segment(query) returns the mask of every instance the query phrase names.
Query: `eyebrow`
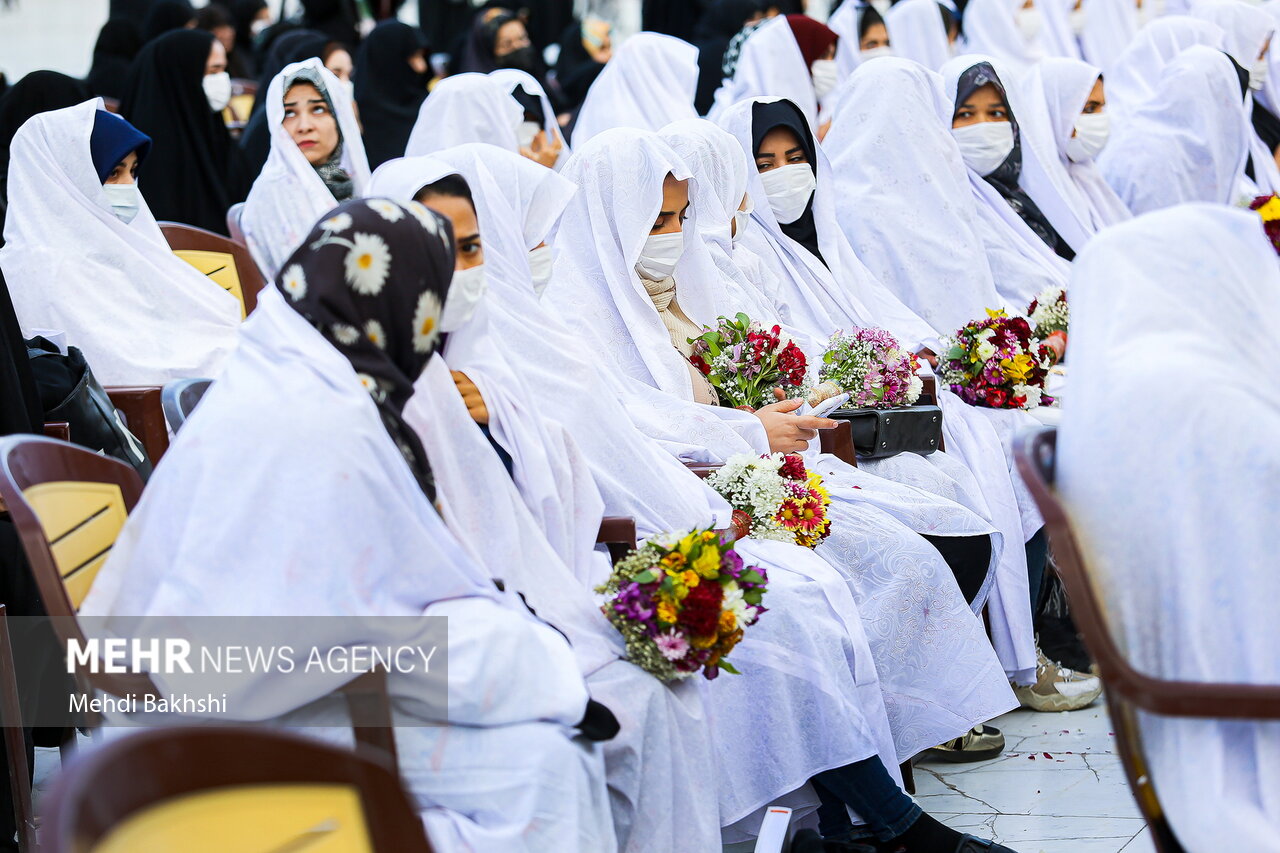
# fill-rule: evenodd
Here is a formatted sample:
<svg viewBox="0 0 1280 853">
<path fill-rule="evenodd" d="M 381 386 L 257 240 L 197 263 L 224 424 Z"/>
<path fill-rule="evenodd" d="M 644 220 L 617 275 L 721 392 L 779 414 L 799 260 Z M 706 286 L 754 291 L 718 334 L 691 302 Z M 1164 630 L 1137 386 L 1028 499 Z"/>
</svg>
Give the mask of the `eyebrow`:
<svg viewBox="0 0 1280 853">
<path fill-rule="evenodd" d="M 675 211 L 659 211 L 658 218 L 668 217 L 675 215 Z"/>
<path fill-rule="evenodd" d="M 307 99 L 306 103 L 311 104 L 324 104 L 325 102 L 323 98 L 316 98 L 314 99 Z M 292 101 L 287 101 L 283 102 L 283 106 L 288 107 L 298 105 L 297 99 Z"/>
<path fill-rule="evenodd" d="M 465 244 L 479 241 L 480 238 L 478 233 L 470 235 L 461 237 L 457 240 L 461 244 Z"/>
</svg>

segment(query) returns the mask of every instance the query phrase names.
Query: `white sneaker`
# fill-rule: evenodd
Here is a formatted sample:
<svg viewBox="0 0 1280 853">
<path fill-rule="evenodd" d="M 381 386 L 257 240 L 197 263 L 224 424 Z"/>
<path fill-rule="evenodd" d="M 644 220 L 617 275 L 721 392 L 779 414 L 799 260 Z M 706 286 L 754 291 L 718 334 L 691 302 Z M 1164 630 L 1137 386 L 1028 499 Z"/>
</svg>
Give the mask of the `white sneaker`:
<svg viewBox="0 0 1280 853">
<path fill-rule="evenodd" d="M 1012 685 L 1022 707 L 1041 712 L 1056 712 L 1082 709 L 1093 703 L 1102 692 L 1102 681 L 1096 676 L 1080 674 L 1048 659 L 1037 645 L 1037 680 L 1033 685 L 1027 686 Z"/>
</svg>

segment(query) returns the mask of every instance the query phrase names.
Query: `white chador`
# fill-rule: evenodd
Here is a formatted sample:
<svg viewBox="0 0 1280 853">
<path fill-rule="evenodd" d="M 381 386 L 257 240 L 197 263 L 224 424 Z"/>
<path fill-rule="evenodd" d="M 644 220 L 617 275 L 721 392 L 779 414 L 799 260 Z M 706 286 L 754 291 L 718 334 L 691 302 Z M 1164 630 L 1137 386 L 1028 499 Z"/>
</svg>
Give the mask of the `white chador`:
<svg viewBox="0 0 1280 853">
<path fill-rule="evenodd" d="M 1058 437 L 1057 484 L 1122 653 L 1138 670 L 1169 680 L 1280 685 L 1280 628 L 1273 605 L 1280 593 L 1280 576 L 1273 570 L 1279 498 L 1274 437 L 1280 429 L 1280 398 L 1275 385 L 1239 368 L 1240 363 L 1270 362 L 1280 324 L 1280 271 L 1255 213 L 1196 203 L 1175 207 L 1125 223 L 1098 237 L 1078 259 L 1072 285 L 1071 348 L 1072 394 Z M 1172 719 L 1139 713 L 1139 727 L 1153 785 L 1178 840 L 1186 850 L 1280 851 L 1280 724 L 1267 722 Z M 1144 424 L 1164 425 L 1134 440 Z"/>
<path fill-rule="evenodd" d="M 241 215 L 241 225 L 246 243 L 267 280 L 277 276 L 285 261 L 301 243 L 317 220 L 338 204 L 331 191 L 284 127 L 284 85 L 302 71 L 319 78 L 332 108 L 340 136 L 341 153 L 339 163 L 351 180 L 354 198 L 363 197 L 369 180 L 369 169 L 358 123 L 347 89 L 316 57 L 288 66 L 273 79 L 267 91 L 265 104 L 271 147 L 263 170 L 252 186 Z"/>
<path fill-rule="evenodd" d="M 427 725 L 414 717 L 434 686 L 419 674 L 389 674 L 388 689 L 396 703 L 398 755 L 403 778 L 422 809 L 434 844 L 445 851 L 610 851 L 615 845 L 599 752 L 573 738 L 571 727 L 582 718 L 588 693 L 572 651 L 562 636 L 532 616 L 512 594 L 501 594 L 446 527 L 415 480 L 351 364 L 271 288 L 245 327 L 242 345 L 167 453 L 81 611 L 127 624 L 126 616 L 316 616 L 306 635 L 288 640 L 339 649 L 359 643 L 413 643 L 417 637 L 403 628 L 406 617 L 448 615 L 449 726 Z M 296 724 L 311 720 L 303 706 L 317 694 L 298 696 L 289 675 L 259 674 L 239 681 L 229 703 L 241 718 Z M 247 468 L 240 463 L 248 445 L 272 464 Z M 302 732 L 349 741 L 349 730 L 302 728 Z M 345 678 L 335 673 L 326 688 L 337 688 Z"/>
<path fill-rule="evenodd" d="M 1132 114 L 1140 105 L 1154 94 L 1166 67 L 1186 49 L 1199 44 L 1221 50 L 1225 40 L 1225 32 L 1215 24 L 1180 14 L 1160 18 L 1141 28 L 1110 68 L 1105 69 L 1106 80 L 1107 111 L 1112 114 L 1113 132 L 1127 123 Z"/>
<path fill-rule="evenodd" d="M 903 247 L 905 230 L 918 228 L 913 210 L 881 196 L 890 185 L 904 192 L 931 192 L 947 186 L 944 164 L 950 162 L 958 209 L 967 193 L 957 147 L 939 118 L 943 112 L 935 75 L 909 61 L 887 58 L 862 66 L 844 85 L 845 94 L 832 119 L 833 152 L 844 161 L 840 170 L 833 170 L 822 149 L 818 148 L 816 185 L 812 201 L 819 247 L 830 268 L 783 231 L 769 205 L 759 174 L 748 168 L 750 196 L 759 200 L 744 232 L 731 244 L 735 261 L 745 249 L 768 259 L 756 285 L 772 291 L 766 280 L 780 279 L 793 304 L 809 305 L 809 312 L 793 308 L 792 317 L 808 317 L 812 336 L 823 341 L 840 328 L 875 326 L 896 330 L 891 317 L 917 317 L 908 328 L 924 327 L 931 340 L 939 333 L 898 301 L 898 296 L 922 306 L 938 304 L 953 321 L 974 308 L 979 318 L 994 289 L 983 269 L 981 243 L 969 250 L 976 255 L 974 269 L 964 271 L 972 289 L 933 293 L 922 283 L 943 281 L 926 263 L 934 257 L 914 258 Z M 927 458 L 940 471 L 962 462 L 977 482 L 977 489 L 965 491 L 963 501 L 999 529 L 1005 540 L 990 601 L 993 642 L 1008 675 L 1024 681 L 1035 665 L 1025 554 L 1019 546 L 1042 526 L 1032 500 L 1010 468 L 1000 427 L 1013 413 L 974 410 L 943 389 L 939 394 L 948 451 Z M 896 118 L 889 129 L 865 137 L 868 141 L 901 128 L 918 131 L 893 148 L 905 164 L 922 155 L 917 147 L 931 138 L 924 151 L 938 180 L 919 187 L 878 184 L 878 178 L 858 177 L 873 159 L 863 157 L 856 166 L 847 162 L 852 130 L 880 125 L 890 114 Z M 883 283 L 864 266 L 844 235 L 852 223 L 837 214 L 836 197 L 857 196 L 869 184 L 875 184 L 876 201 L 858 210 L 871 210 L 883 202 L 886 220 L 900 225 L 875 244 L 870 261 L 886 274 Z M 754 106 L 747 102 L 730 112 L 741 152 L 750 151 Z M 904 475 L 903 466 L 921 461 L 906 454 L 862 466 L 896 481 Z M 866 98 L 890 97 L 895 92 L 893 113 L 864 112 L 857 106 Z M 885 292 L 879 303 L 892 309 L 883 314 L 858 305 L 855 294 L 874 292 L 873 287 Z M 905 284 L 896 264 L 912 261 L 912 269 L 926 269 Z M 933 80 L 931 97 L 919 91 L 920 81 Z M 838 281 L 856 282 L 858 289 L 837 286 Z M 903 75 L 916 82 L 910 86 L 894 79 Z M 832 306 L 830 314 L 820 309 L 819 301 Z M 935 239 L 929 230 L 921 240 Z M 958 230 L 947 222 L 946 233 Z M 963 250 L 964 240 L 952 248 Z"/>
<path fill-rule="evenodd" d="M 696 115 L 693 105 L 698 75 L 698 48 L 680 39 L 656 33 L 641 33 L 622 44 L 590 87 L 578 114 L 573 131 L 573 140 L 575 147 L 583 144 L 596 134 L 614 127 L 625 127 L 655 130 L 672 121 Z"/>
<path fill-rule="evenodd" d="M 523 109 L 510 95 L 510 90 L 492 76 L 473 72 L 449 76 L 441 81 L 423 102 L 406 147 L 406 156 L 427 155 L 451 146 L 471 141 L 482 140 L 510 151 L 519 150 L 517 130 L 522 121 Z"/>
<path fill-rule="evenodd" d="M 813 811 L 818 799 L 806 783 L 815 773 L 877 755 L 895 775 L 898 761 L 876 671 L 854 598 L 838 573 L 808 550 L 780 543 L 743 540 L 736 545 L 746 561 L 764 567 L 769 576 L 769 617 L 754 625 L 732 656 L 743 675 L 703 683 L 718 769 L 718 818 L 729 841 L 750 837 L 758 825 L 764 807 L 789 794 L 798 810 Z M 531 394 L 547 403 L 542 410 L 566 428 L 587 461 L 604 500 L 606 514 L 635 518 L 641 539 L 672 530 L 728 525 L 729 506 L 673 456 L 636 429 L 617 395 L 616 384 L 590 340 L 573 334 L 540 300 L 529 269 L 528 251 L 538 245 L 568 200 L 546 169 L 483 144 L 471 144 L 442 156 L 469 176 L 493 175 L 472 186 L 486 243 L 486 266 L 503 262 L 514 274 L 494 274 L 487 302 L 494 341 Z M 512 237 L 512 228 L 486 228 L 499 195 L 511 199 L 500 204 L 519 208 L 522 238 Z M 620 795 L 630 770 L 610 768 L 615 797 Z M 742 749 L 743 731 L 755 738 L 751 749 Z M 644 809 L 651 800 L 640 799 L 633 808 Z"/>
<path fill-rule="evenodd" d="M 36 115 L 20 128 L 11 145 L 8 188 L 9 205 L 0 260 L 18 319 L 26 336 L 44 330 L 65 331 L 67 344 L 81 349 L 99 382 L 104 385 L 150 385 L 186 377 L 216 376 L 239 335 L 241 308 L 234 297 L 173 254 L 141 194 L 137 214 L 128 225 L 114 215 L 90 155 L 90 138 L 100 98 L 76 106 Z"/>
<path fill-rule="evenodd" d="M 913 519 L 928 514 L 931 531 L 943 535 L 988 535 L 987 524 L 958 507 L 906 487 L 889 484 L 814 452 L 809 464 L 822 471 L 833 494 L 831 538 L 817 550 L 848 582 L 868 631 L 900 759 L 961 733 L 1012 705 L 1008 687 L 979 623 L 967 606 L 944 560 L 882 507 L 889 506 Z M 637 389 L 628 404 L 634 420 L 652 435 L 648 422 L 667 423 L 667 433 L 695 445 L 703 441 L 721 460 L 734 453 L 767 454 L 769 445 L 758 419 L 740 411 L 695 403 L 688 364 L 675 348 L 659 309 L 634 269 L 646 235 L 661 206 L 661 182 L 668 172 L 683 180 L 689 175 L 683 162 L 657 136 L 610 131 L 578 149 L 565 174 L 580 183 L 580 196 L 561 219 L 556 242 L 563 250 L 557 280 L 550 295 L 585 336 L 594 336 L 601 350 L 613 354 L 621 384 Z M 695 318 L 714 320 L 714 296 L 720 278 L 696 233 L 697 208 L 686 228 L 689 240 L 675 272 L 672 298 Z M 707 121 L 691 121 L 719 134 L 732 152 L 734 140 Z"/>
</svg>

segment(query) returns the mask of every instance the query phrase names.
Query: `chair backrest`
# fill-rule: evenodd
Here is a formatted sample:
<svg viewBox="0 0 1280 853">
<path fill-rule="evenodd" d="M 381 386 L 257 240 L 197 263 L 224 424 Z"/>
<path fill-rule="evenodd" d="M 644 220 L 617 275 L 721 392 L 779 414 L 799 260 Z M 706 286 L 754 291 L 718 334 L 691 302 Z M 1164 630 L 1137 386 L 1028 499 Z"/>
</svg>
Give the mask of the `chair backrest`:
<svg viewBox="0 0 1280 853">
<path fill-rule="evenodd" d="M 241 223 L 242 214 L 245 207 L 245 202 L 238 202 L 230 207 L 227 212 L 226 218 L 226 222 L 231 239 L 238 243 L 248 246 Z"/>
<path fill-rule="evenodd" d="M 104 388 L 113 405 L 123 416 L 124 421 L 130 432 L 142 443 L 153 466 L 158 463 L 168 447 L 169 439 L 162 404 L 162 386 L 110 386 Z"/>
<path fill-rule="evenodd" d="M 136 472 L 126 464 L 58 440 L 31 436 L 13 436 L 0 439 L 0 492 L 17 531 L 57 638 L 64 649 L 68 640 L 86 641 L 75 614 L 108 557 L 129 513 L 140 498 L 143 485 Z M 149 677 L 133 674 L 89 673 L 80 668 L 76 674 L 82 690 L 92 687 L 120 696 L 152 688 Z"/>
<path fill-rule="evenodd" d="M 176 434 L 199 402 L 212 383 L 211 379 L 194 378 L 174 381 L 165 385 L 162 391 L 162 406 L 165 418 L 171 430 Z"/>
<path fill-rule="evenodd" d="M 237 298 L 241 304 L 243 317 L 248 315 L 256 306 L 256 296 L 265 284 L 262 274 L 245 245 L 213 232 L 180 223 L 160 222 L 160 227 L 173 252 Z"/>
<path fill-rule="evenodd" d="M 42 811 L 43 850 L 47 853 L 150 853 L 178 850 L 194 853 L 205 851 L 322 849 L 358 853 L 432 853 L 417 810 L 379 755 L 329 746 L 297 735 L 257 728 L 185 727 L 146 730 L 112 741 L 78 759 L 61 773 Z"/>
</svg>

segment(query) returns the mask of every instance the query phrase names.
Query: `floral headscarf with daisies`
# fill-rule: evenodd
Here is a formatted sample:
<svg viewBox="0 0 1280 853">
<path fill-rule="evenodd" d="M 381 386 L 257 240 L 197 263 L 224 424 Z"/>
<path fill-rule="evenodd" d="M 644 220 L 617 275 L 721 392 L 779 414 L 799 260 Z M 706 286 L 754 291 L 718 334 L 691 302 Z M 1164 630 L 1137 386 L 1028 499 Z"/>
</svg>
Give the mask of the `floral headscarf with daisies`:
<svg viewBox="0 0 1280 853">
<path fill-rule="evenodd" d="M 285 264 L 276 282 L 288 301 L 331 344 L 346 357 L 379 409 L 384 425 L 404 456 L 429 499 L 434 500 L 434 485 L 427 457 L 414 431 L 403 421 L 402 410 L 413 393 L 413 386 L 432 355 L 444 342 L 438 325 L 454 269 L 453 235 L 449 222 L 416 202 L 401 203 L 376 198 L 346 201 L 321 220 Z"/>
</svg>

